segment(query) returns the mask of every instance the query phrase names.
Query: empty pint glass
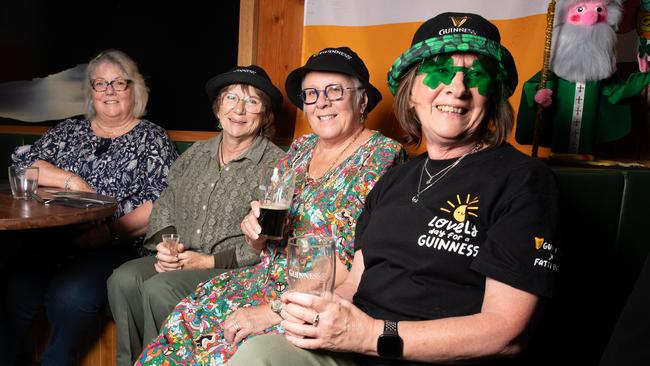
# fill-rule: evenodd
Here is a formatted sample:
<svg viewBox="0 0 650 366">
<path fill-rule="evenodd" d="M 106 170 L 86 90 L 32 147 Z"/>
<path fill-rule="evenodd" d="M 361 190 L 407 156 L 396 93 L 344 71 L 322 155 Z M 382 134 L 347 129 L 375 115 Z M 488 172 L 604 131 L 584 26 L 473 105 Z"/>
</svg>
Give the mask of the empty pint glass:
<svg viewBox="0 0 650 366">
<path fill-rule="evenodd" d="M 291 168 L 282 173 L 278 168 L 274 168 L 271 175 L 263 178 L 259 185 L 260 201 L 260 211 L 259 222 L 262 229 L 260 234 L 269 239 L 278 240 L 282 239 L 284 232 L 284 228 L 294 192 L 294 177 Z"/>
<path fill-rule="evenodd" d="M 319 296 L 329 296 L 333 291 L 335 280 L 335 241 L 332 237 L 325 235 L 306 235 L 289 239 L 287 250 L 287 278 L 290 291 L 294 291 L 312 294 Z"/>
</svg>

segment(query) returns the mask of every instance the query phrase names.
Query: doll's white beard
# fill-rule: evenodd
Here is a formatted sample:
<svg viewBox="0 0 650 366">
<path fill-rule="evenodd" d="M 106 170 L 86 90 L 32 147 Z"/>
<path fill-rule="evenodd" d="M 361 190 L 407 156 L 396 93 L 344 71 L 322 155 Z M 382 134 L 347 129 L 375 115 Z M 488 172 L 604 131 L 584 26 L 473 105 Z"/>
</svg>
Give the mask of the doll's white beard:
<svg viewBox="0 0 650 366">
<path fill-rule="evenodd" d="M 577 82 L 596 81 L 608 78 L 616 71 L 615 49 L 617 38 L 615 31 L 610 25 L 604 23 L 588 27 L 578 25 L 566 24 L 555 27 L 552 42 L 551 70 L 558 76 L 567 80 Z"/>
</svg>

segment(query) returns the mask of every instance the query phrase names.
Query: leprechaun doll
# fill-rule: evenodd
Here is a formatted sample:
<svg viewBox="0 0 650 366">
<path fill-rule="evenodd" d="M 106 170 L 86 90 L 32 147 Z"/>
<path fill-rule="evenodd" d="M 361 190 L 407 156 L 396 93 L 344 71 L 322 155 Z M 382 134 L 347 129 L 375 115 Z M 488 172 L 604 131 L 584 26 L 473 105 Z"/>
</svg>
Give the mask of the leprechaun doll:
<svg viewBox="0 0 650 366">
<path fill-rule="evenodd" d="M 541 104 L 544 108 L 539 140 L 540 146 L 551 147 L 552 153 L 571 153 L 590 154 L 596 144 L 617 140 L 628 134 L 631 128 L 631 113 L 628 98 L 638 95 L 650 82 L 650 73 L 634 73 L 626 80 L 619 80 L 615 74 L 616 68 L 615 48 L 617 39 L 616 30 L 622 17 L 621 0 L 558 0 L 553 33 L 551 60 L 549 77 L 545 88 L 539 88 L 540 72 L 524 84 L 517 121 L 516 140 L 522 144 L 532 144 L 537 104 Z"/>
</svg>

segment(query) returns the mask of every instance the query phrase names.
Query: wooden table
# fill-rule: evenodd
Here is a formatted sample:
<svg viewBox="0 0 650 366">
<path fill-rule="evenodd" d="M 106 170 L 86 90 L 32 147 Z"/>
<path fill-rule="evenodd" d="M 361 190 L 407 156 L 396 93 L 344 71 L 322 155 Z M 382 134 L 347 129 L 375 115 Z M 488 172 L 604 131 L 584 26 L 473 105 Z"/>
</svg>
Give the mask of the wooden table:
<svg viewBox="0 0 650 366">
<path fill-rule="evenodd" d="M 117 207 L 117 202 L 110 197 L 102 195 L 90 193 L 84 193 L 83 195 L 88 197 L 111 201 L 113 203 L 91 208 L 77 208 L 56 204 L 45 205 L 33 199 L 27 200 L 14 199 L 8 189 L 0 190 L 0 230 L 15 230 L 54 227 L 75 224 L 102 219 L 113 215 Z"/>
</svg>

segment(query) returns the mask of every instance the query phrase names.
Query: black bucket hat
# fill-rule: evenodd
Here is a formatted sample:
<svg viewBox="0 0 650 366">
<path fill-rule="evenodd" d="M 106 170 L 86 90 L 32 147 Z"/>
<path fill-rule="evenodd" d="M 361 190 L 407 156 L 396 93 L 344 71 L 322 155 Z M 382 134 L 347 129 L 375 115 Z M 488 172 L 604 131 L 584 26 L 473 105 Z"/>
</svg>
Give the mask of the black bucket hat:
<svg viewBox="0 0 650 366">
<path fill-rule="evenodd" d="M 369 82 L 369 71 L 361 58 L 353 51 L 348 47 L 340 47 L 336 48 L 326 48 L 315 54 L 309 57 L 305 65 L 292 71 L 286 79 L 285 88 L 288 97 L 293 104 L 302 110 L 303 102 L 299 95 L 301 91 L 302 80 L 307 72 L 312 71 L 337 72 L 352 76 L 358 78 L 365 89 L 368 96 L 368 101 L 367 112 L 370 112 L 382 99 L 381 93 Z"/>
<path fill-rule="evenodd" d="M 388 72 L 388 85 L 391 93 L 395 94 L 400 78 L 415 64 L 423 60 L 428 59 L 440 54 L 462 52 L 469 52 L 487 56 L 497 61 L 499 68 L 497 78 L 504 87 L 507 97 L 511 96 L 518 83 L 517 70 L 512 56 L 508 50 L 502 46 L 498 28 L 480 15 L 469 13 L 455 13 L 450 12 L 440 14 L 424 22 L 415 33 L 410 48 L 397 58 Z"/>
<path fill-rule="evenodd" d="M 280 90 L 274 86 L 271 80 L 264 69 L 256 65 L 248 66 L 237 66 L 226 72 L 213 77 L 206 83 L 205 89 L 211 103 L 213 103 L 219 92 L 223 87 L 234 84 L 246 84 L 251 85 L 259 89 L 265 93 L 270 97 L 273 111 L 277 113 L 280 109 L 282 105 L 283 97 Z"/>
</svg>

